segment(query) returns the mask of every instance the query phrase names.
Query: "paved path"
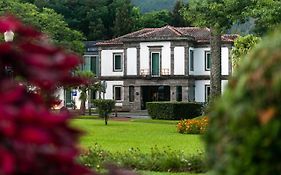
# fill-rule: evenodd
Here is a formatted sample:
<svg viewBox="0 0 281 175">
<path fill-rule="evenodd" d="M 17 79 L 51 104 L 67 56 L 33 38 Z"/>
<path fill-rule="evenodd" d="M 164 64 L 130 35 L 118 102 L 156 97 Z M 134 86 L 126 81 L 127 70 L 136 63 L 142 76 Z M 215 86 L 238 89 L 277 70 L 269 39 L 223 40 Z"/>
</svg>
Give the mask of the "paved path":
<svg viewBox="0 0 281 175">
<path fill-rule="evenodd" d="M 117 112 L 117 118 L 131 118 L 142 119 L 146 119 L 150 118 L 147 112 L 148 111 L 137 111 L 135 112 Z M 111 116 L 115 117 L 116 114 L 114 113 L 112 113 Z"/>
</svg>

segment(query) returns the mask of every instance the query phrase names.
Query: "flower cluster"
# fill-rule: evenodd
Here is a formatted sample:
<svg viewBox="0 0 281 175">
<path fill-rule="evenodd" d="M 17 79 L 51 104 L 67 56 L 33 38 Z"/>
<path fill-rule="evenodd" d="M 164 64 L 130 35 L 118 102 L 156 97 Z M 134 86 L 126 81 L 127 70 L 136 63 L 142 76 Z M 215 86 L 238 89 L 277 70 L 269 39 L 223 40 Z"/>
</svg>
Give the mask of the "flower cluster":
<svg viewBox="0 0 281 175">
<path fill-rule="evenodd" d="M 71 71 L 80 62 L 80 58 L 75 55 L 49 44 L 43 34 L 31 28 L 24 25 L 12 16 L 0 17 L 0 33 L 12 30 L 15 34 L 16 38 L 13 42 L 0 43 L 0 142 L 0 174 L 11 175 L 21 175 L 25 174 L 34 175 L 82 175 L 95 174 L 75 162 L 75 157 L 78 153 L 78 149 L 74 146 L 82 132 L 69 127 L 70 114 L 66 112 L 56 113 L 52 112 L 49 107 L 51 102 L 45 99 L 50 96 L 58 86 L 82 82 L 83 81 L 72 76 Z M 26 83 L 38 88 L 41 92 L 30 90 Z M 13 73 L 13 78 L 7 74 L 7 68 L 11 69 Z"/>
<path fill-rule="evenodd" d="M 208 117 L 201 117 L 203 118 L 189 119 L 181 120 L 177 125 L 177 130 L 179 133 L 190 134 L 201 134 L 205 133 L 208 126 Z"/>
</svg>

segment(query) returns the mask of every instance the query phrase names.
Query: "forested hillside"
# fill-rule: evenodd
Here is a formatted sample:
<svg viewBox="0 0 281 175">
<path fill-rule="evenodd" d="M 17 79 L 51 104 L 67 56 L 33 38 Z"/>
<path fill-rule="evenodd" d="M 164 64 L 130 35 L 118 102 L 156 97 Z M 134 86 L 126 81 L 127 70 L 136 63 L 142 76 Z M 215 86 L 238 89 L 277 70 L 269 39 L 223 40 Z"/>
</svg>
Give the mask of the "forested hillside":
<svg viewBox="0 0 281 175">
<path fill-rule="evenodd" d="M 152 11 L 157 10 L 167 9 L 171 10 L 176 2 L 178 0 L 132 0 L 132 3 L 136 6 L 140 8 L 143 13 Z M 188 2 L 188 0 L 183 0 L 184 2 Z"/>
</svg>

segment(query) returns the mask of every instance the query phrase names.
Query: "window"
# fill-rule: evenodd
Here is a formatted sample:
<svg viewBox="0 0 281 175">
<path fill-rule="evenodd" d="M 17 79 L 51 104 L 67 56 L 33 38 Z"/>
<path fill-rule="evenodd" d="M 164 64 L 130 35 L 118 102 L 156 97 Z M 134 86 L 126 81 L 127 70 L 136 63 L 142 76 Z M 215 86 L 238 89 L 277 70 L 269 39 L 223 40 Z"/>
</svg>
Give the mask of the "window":
<svg viewBox="0 0 281 175">
<path fill-rule="evenodd" d="M 176 89 L 176 101 L 182 101 L 182 86 L 177 86 Z"/>
<path fill-rule="evenodd" d="M 190 71 L 194 71 L 194 50 L 190 50 Z"/>
<path fill-rule="evenodd" d="M 91 59 L 91 70 L 96 76 L 98 73 L 98 69 L 99 61 L 98 63 L 99 59 L 98 61 L 98 56 L 92 56 Z"/>
<path fill-rule="evenodd" d="M 205 102 L 208 102 L 209 100 L 210 95 L 211 91 L 210 85 L 205 85 Z"/>
<path fill-rule="evenodd" d="M 151 55 L 151 75 L 154 76 L 159 76 L 160 74 L 160 53 L 158 52 L 152 52 Z"/>
<path fill-rule="evenodd" d="M 90 90 L 90 95 L 89 93 L 90 99 L 90 100 L 94 100 L 97 99 L 97 90 Z"/>
<path fill-rule="evenodd" d="M 129 86 L 129 102 L 134 102 L 134 86 Z"/>
<path fill-rule="evenodd" d="M 210 51 L 205 51 L 205 69 L 206 71 L 210 71 L 211 67 L 211 55 Z"/>
<path fill-rule="evenodd" d="M 189 101 L 195 101 L 195 85 L 189 87 L 189 91 L 188 95 Z"/>
<path fill-rule="evenodd" d="M 114 100 L 119 101 L 123 100 L 122 99 L 122 95 L 121 97 L 122 93 L 121 90 L 121 86 L 114 86 Z"/>
<path fill-rule="evenodd" d="M 65 106 L 70 108 L 70 106 L 71 108 L 73 104 L 72 97 L 72 90 L 70 89 L 68 89 L 64 91 L 64 100 Z"/>
<path fill-rule="evenodd" d="M 90 57 L 91 58 L 90 56 L 85 56 L 83 57 L 84 59 L 84 64 L 82 66 L 82 70 L 86 71 L 90 71 L 91 61 Z"/>
<path fill-rule="evenodd" d="M 95 56 L 87 55 L 85 56 L 84 57 L 84 63 L 82 69 L 83 70 L 88 71 L 92 71 L 96 76 L 98 73 L 98 67 L 99 63 L 98 56 Z"/>
<path fill-rule="evenodd" d="M 117 72 L 121 72 L 122 70 L 122 54 L 120 53 L 115 53 L 114 55 L 113 53 L 113 58 L 114 66 L 113 64 L 114 68 L 113 71 Z"/>
</svg>

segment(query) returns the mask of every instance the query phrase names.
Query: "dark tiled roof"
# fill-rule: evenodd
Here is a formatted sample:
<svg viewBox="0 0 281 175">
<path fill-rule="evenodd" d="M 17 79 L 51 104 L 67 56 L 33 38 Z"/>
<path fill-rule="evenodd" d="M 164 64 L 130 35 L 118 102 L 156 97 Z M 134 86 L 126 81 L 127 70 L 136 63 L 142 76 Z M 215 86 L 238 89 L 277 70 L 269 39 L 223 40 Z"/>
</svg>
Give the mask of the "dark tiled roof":
<svg viewBox="0 0 281 175">
<path fill-rule="evenodd" d="M 173 27 L 168 25 L 161 28 L 147 28 L 116 38 L 102 42 L 98 42 L 97 45 L 99 46 L 114 45 L 118 45 L 123 44 L 124 41 L 128 40 L 132 40 L 151 39 L 151 40 L 159 38 L 171 38 L 169 39 L 176 38 L 191 38 L 197 42 L 200 43 L 209 42 L 210 36 L 210 29 L 206 28 L 192 27 Z M 223 35 L 222 37 L 222 41 L 225 42 L 233 42 L 235 38 L 239 35 Z"/>
</svg>

